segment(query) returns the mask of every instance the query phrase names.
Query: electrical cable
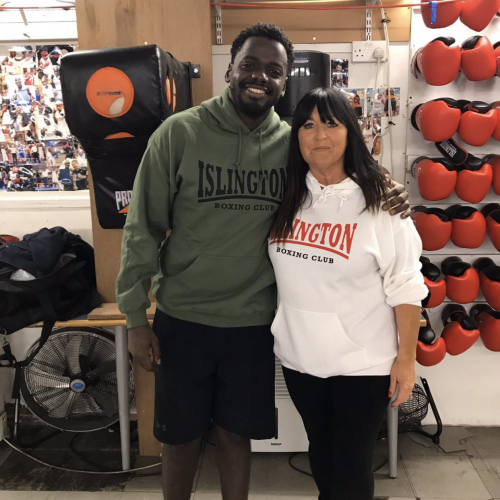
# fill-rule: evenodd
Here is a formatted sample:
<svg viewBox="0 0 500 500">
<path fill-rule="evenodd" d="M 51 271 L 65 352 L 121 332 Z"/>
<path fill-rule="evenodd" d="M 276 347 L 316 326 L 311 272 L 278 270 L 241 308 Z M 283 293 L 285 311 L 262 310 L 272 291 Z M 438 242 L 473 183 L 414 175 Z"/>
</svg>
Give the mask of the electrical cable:
<svg viewBox="0 0 500 500">
<path fill-rule="evenodd" d="M 108 469 L 104 466 L 102 464 L 98 464 L 90 460 L 84 456 L 81 452 L 76 449 L 75 445 L 76 439 L 85 433 L 77 433 L 71 440 L 69 444 L 69 449 L 84 463 L 99 470 L 100 469 L 107 472 L 115 472 Z M 137 474 L 128 474 L 124 477 L 131 477 L 129 478 L 140 477 L 152 477 L 159 476 L 163 473 L 160 471 L 155 473 Z M 129 472 L 128 470 L 123 472 Z"/>
<path fill-rule="evenodd" d="M 107 472 L 93 471 L 86 471 L 71 469 L 50 464 L 36 458 L 20 449 L 12 443 L 7 439 L 4 439 L 4 442 L 9 446 L 16 451 L 38 463 L 45 466 L 59 470 L 67 472 L 86 474 L 93 475 L 116 475 L 123 474 L 130 475 L 130 472 L 140 471 L 156 467 L 161 465 L 161 462 L 154 464 L 137 468 L 131 469 L 124 471 L 111 471 Z M 141 475 L 132 475 L 135 477 L 141 477 Z"/>
<path fill-rule="evenodd" d="M 386 43 L 387 57 L 387 80 L 388 102 L 389 126 L 388 128 L 389 132 L 390 142 L 390 172 L 392 176 L 393 174 L 394 165 L 393 158 L 393 144 L 394 146 L 392 128 L 394 124 L 392 120 L 393 117 L 392 112 L 392 103 L 390 81 L 390 41 L 389 37 L 388 24 L 389 20 L 387 15 L 386 15 L 382 0 L 377 0 L 381 7 L 381 13 L 385 39 Z M 381 163 L 383 158 L 381 155 Z"/>
<path fill-rule="evenodd" d="M 289 464 L 291 468 L 300 473 L 306 475 L 310 477 L 314 477 L 313 476 L 312 474 L 308 472 L 298 468 L 299 467 L 294 466 L 292 462 L 293 458 L 298 455 L 298 452 L 294 452 L 296 453 L 292 453 L 289 458 Z"/>
</svg>

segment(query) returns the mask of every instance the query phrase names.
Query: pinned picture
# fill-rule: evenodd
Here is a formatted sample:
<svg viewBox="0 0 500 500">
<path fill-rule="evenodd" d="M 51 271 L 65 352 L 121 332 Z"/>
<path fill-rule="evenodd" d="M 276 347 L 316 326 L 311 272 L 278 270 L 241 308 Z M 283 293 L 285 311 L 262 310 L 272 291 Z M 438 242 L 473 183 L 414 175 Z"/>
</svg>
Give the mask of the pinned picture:
<svg viewBox="0 0 500 500">
<path fill-rule="evenodd" d="M 349 63 L 347 59 L 331 59 L 331 86 L 335 88 L 348 88 L 348 65 Z"/>
</svg>

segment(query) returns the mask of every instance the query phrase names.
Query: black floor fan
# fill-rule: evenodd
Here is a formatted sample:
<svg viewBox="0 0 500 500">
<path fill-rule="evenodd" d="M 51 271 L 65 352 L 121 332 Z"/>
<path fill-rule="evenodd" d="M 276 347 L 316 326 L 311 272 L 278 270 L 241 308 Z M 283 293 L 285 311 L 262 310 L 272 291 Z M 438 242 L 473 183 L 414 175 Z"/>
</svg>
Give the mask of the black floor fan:
<svg viewBox="0 0 500 500">
<path fill-rule="evenodd" d="M 19 409 L 19 398 L 16 399 L 14 438 L 21 446 L 28 447 L 34 446 L 60 431 L 81 432 L 90 432 L 109 427 L 119 420 L 116 369 L 116 352 L 114 338 L 109 332 L 96 328 L 85 327 L 83 328 L 63 328 L 55 330 L 27 366 L 21 369 L 19 383 L 21 395 L 29 410 L 40 419 L 58 431 L 30 444 L 22 443 L 18 435 L 20 414 Z M 130 405 L 134 400 L 134 382 L 131 358 L 129 364 L 129 395 Z M 37 349 L 38 339 L 31 347 L 26 356 L 28 360 Z"/>
<path fill-rule="evenodd" d="M 423 435 L 432 440 L 434 444 L 439 445 L 443 427 L 441 419 L 431 392 L 427 380 L 421 377 L 423 388 L 416 384 L 413 389 L 411 397 L 404 403 L 399 406 L 398 419 L 398 427 L 400 433 L 413 432 Z M 424 430 L 421 423 L 428 413 L 429 404 L 431 408 L 437 424 L 437 428 L 436 433 L 432 434 Z"/>
</svg>

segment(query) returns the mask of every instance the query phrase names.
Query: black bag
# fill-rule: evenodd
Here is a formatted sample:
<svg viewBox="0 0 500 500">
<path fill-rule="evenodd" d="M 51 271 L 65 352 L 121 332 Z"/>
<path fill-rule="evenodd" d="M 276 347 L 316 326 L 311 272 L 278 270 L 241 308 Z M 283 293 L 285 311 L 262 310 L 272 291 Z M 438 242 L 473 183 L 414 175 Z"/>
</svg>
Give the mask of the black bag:
<svg viewBox="0 0 500 500">
<path fill-rule="evenodd" d="M 66 55 L 61 61 L 61 83 L 63 92 L 67 123 L 72 134 L 78 138 L 86 153 L 90 166 L 94 188 L 97 217 L 103 229 L 120 229 L 124 227 L 136 174 L 150 136 L 164 120 L 175 113 L 192 107 L 192 96 L 191 79 L 193 70 L 191 63 L 182 63 L 155 45 L 135 47 L 79 51 Z M 110 104 L 113 99 L 122 106 L 119 111 L 113 110 Z"/>
<path fill-rule="evenodd" d="M 60 227 L 49 229 L 45 228 L 35 233 L 26 235 L 21 241 L 9 243 L 0 246 L 0 334 L 10 334 L 35 323 L 43 321 L 42 332 L 38 350 L 43 346 L 51 332 L 56 321 L 66 321 L 88 313 L 101 303 L 96 287 L 94 252 L 92 247 L 78 236 L 71 233 Z"/>
</svg>

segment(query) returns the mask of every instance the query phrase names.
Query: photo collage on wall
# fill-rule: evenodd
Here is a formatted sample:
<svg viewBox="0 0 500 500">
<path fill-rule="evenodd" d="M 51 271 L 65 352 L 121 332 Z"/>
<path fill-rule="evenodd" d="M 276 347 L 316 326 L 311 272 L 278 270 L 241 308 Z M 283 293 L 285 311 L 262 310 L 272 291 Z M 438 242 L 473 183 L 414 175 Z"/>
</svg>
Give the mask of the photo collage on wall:
<svg viewBox="0 0 500 500">
<path fill-rule="evenodd" d="M 83 149 L 71 135 L 66 120 L 59 73 L 61 56 L 76 49 L 71 45 L 45 46 L 12 46 L 7 54 L 0 54 L 0 191 L 16 192 L 23 191 L 71 191 L 88 189 L 88 169 L 87 160 Z"/>
<path fill-rule="evenodd" d="M 375 89 L 371 88 L 365 89 L 345 89 L 356 114 L 364 137 L 365 143 L 374 157 L 380 156 L 381 152 L 382 117 L 398 116 L 400 112 L 400 88 L 391 88 L 389 92 L 386 88 L 380 88 Z"/>
<path fill-rule="evenodd" d="M 349 62 L 345 59 L 331 59 L 331 86 L 340 90 L 345 93 L 355 112 L 366 144 L 374 157 L 380 156 L 381 150 L 381 140 L 380 135 L 382 131 L 382 117 L 398 116 L 400 112 L 400 88 L 394 88 L 380 87 L 376 89 L 370 88 L 349 88 Z"/>
</svg>

